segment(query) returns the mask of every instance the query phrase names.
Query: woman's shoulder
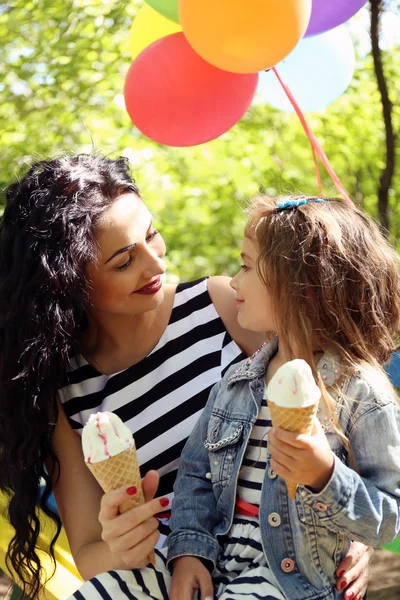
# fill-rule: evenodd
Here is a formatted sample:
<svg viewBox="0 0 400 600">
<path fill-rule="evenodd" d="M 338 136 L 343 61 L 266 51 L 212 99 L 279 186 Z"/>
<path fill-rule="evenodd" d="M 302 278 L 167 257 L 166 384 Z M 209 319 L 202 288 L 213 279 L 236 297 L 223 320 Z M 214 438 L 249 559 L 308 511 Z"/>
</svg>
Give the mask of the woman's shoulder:
<svg viewBox="0 0 400 600">
<path fill-rule="evenodd" d="M 230 286 L 230 278 L 223 276 L 214 276 L 207 280 L 208 291 L 212 301 L 218 313 L 231 337 L 244 352 L 249 356 L 255 352 L 262 344 L 265 340 L 265 333 L 249 331 L 242 328 L 239 324 L 237 318 L 237 311 L 235 299 L 235 292 Z"/>
</svg>

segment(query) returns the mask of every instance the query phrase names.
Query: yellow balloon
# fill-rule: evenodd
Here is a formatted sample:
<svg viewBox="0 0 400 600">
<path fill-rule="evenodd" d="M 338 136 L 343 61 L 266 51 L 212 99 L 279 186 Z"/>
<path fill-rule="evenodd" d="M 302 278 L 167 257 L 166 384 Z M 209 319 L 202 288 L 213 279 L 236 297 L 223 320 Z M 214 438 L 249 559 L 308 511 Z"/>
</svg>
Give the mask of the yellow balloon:
<svg viewBox="0 0 400 600">
<path fill-rule="evenodd" d="M 311 16 L 311 0 L 178 0 L 179 19 L 185 36 L 192 47 L 204 60 L 223 70 L 245 74 L 267 69 L 275 65 L 288 55 L 304 35 Z"/>
<path fill-rule="evenodd" d="M 157 40 L 173 33 L 183 31 L 180 25 L 166 18 L 146 4 L 139 12 L 132 23 L 130 32 L 129 45 L 131 55 L 133 60 L 147 47 Z"/>
</svg>

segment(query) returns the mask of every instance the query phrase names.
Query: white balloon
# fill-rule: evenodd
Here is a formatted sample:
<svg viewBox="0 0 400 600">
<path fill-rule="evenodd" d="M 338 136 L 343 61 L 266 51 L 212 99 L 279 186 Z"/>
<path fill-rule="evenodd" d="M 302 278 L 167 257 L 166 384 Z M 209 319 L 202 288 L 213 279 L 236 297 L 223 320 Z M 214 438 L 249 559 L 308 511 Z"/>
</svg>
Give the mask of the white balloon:
<svg viewBox="0 0 400 600">
<path fill-rule="evenodd" d="M 332 103 L 343 94 L 349 85 L 353 77 L 355 66 L 355 52 L 353 42 L 346 25 L 342 25 L 321 35 L 302 39 L 293 51 L 282 61 L 275 66 L 288 86 L 303 112 L 311 112 L 325 107 Z M 289 112 L 295 112 L 282 87 L 272 70 L 260 73 L 257 91 L 264 101 L 274 107 Z"/>
</svg>

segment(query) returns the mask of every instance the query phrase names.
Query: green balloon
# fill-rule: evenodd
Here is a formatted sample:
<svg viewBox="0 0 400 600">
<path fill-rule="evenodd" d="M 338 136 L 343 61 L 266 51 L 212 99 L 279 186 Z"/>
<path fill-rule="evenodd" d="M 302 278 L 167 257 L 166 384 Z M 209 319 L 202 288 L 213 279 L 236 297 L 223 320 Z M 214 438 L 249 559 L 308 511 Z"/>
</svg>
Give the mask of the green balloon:
<svg viewBox="0 0 400 600">
<path fill-rule="evenodd" d="M 146 0 L 149 5 L 164 16 L 173 21 L 179 23 L 178 10 L 178 0 Z"/>
</svg>

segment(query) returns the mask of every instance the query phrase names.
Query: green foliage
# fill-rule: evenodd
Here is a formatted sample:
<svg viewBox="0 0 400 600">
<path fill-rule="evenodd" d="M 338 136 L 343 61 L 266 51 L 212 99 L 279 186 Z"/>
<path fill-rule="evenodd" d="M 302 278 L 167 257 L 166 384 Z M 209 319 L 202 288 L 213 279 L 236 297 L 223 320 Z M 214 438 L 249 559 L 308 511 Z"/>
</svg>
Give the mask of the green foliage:
<svg viewBox="0 0 400 600">
<path fill-rule="evenodd" d="M 125 74 L 129 67 L 128 36 L 132 19 L 144 2 L 133 0 L 127 3 L 103 0 L 17 0 L 0 6 L 0 132 L 0 187 L 4 188 L 33 161 L 65 151 L 82 152 L 96 150 L 115 156 L 121 153 L 129 157 L 143 195 L 148 200 L 167 243 L 170 273 L 184 279 L 217 273 L 233 274 L 237 267 L 244 219 L 241 211 L 249 198 L 260 191 L 272 194 L 291 192 L 313 194 L 318 193 L 309 143 L 296 116 L 274 110 L 256 99 L 247 114 L 238 125 L 219 139 L 199 147 L 179 149 L 157 145 L 140 134 L 133 126 L 124 110 L 122 94 Z M 371 57 L 359 60 L 356 76 L 348 92 L 327 109 L 306 117 L 350 195 L 377 217 L 377 192 L 380 173 L 385 161 L 384 129 L 380 103 Z M 400 49 L 385 52 L 385 66 L 394 105 L 395 130 L 400 132 Z M 392 239 L 400 246 L 400 208 L 397 200 L 400 188 L 400 175 L 398 168 L 391 196 Z M 332 183 L 321 167 L 325 195 L 336 194 Z"/>
</svg>

